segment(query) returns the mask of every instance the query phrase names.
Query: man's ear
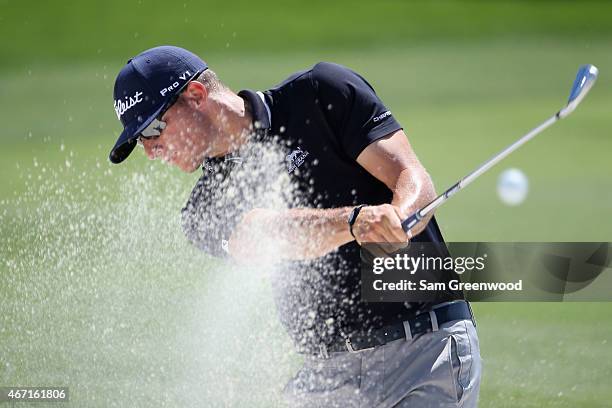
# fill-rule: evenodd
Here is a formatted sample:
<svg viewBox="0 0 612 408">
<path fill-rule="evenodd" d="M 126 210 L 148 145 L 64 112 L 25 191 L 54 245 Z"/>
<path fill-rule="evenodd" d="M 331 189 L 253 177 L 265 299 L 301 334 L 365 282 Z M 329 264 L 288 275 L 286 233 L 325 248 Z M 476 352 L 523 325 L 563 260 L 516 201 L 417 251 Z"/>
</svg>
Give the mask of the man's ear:
<svg viewBox="0 0 612 408">
<path fill-rule="evenodd" d="M 199 107 L 206 104 L 208 99 L 208 92 L 205 86 L 201 83 L 197 81 L 191 81 L 187 86 L 186 90 L 183 93 L 184 98 L 185 96 L 187 102 L 195 104 L 195 107 Z"/>
</svg>

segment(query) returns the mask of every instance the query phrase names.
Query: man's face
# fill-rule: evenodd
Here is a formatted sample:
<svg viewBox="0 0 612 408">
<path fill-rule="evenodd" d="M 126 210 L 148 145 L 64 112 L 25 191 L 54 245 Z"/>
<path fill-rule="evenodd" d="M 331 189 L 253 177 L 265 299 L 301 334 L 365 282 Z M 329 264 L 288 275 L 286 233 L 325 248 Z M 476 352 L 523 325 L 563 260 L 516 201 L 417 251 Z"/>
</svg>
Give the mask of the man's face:
<svg viewBox="0 0 612 408">
<path fill-rule="evenodd" d="M 195 96 L 190 86 L 166 112 L 160 120 L 166 122 L 166 126 L 159 136 L 142 140 L 143 147 L 148 158 L 152 160 L 159 158 L 164 162 L 177 167 L 183 171 L 191 173 L 200 167 L 206 155 L 210 153 L 212 142 L 218 135 L 218 129 L 212 125 L 211 117 L 204 112 L 206 108 L 205 104 L 206 92 L 202 95 L 197 93 L 200 89 L 196 89 Z"/>
</svg>

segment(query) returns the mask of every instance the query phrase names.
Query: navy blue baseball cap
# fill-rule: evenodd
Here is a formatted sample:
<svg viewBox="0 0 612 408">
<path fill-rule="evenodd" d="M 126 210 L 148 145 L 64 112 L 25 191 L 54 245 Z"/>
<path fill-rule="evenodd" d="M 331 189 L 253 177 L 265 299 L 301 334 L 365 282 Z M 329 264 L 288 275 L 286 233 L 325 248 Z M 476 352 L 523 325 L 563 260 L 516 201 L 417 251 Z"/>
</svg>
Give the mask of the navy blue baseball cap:
<svg viewBox="0 0 612 408">
<path fill-rule="evenodd" d="M 115 111 L 124 128 L 116 143 L 110 153 L 109 158 L 112 163 L 119 163 L 126 159 L 137 144 L 138 135 L 174 101 L 176 97 L 188 83 L 208 68 L 207 64 L 196 55 L 184 49 L 173 46 L 160 46 L 145 51 L 128 61 L 119 73 L 116 79 L 114 89 L 114 105 Z"/>
</svg>

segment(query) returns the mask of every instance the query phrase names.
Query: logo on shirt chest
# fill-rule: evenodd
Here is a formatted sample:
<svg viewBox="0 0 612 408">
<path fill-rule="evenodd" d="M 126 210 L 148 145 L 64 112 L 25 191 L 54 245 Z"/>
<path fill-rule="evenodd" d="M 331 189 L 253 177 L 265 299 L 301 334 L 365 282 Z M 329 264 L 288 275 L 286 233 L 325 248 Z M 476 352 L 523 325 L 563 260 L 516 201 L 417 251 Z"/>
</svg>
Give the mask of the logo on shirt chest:
<svg viewBox="0 0 612 408">
<path fill-rule="evenodd" d="M 286 162 L 287 168 L 289 173 L 291 173 L 297 168 L 303 164 L 307 156 L 309 155 L 309 151 L 303 151 L 299 146 L 297 149 L 292 151 L 291 153 L 286 156 Z"/>
</svg>

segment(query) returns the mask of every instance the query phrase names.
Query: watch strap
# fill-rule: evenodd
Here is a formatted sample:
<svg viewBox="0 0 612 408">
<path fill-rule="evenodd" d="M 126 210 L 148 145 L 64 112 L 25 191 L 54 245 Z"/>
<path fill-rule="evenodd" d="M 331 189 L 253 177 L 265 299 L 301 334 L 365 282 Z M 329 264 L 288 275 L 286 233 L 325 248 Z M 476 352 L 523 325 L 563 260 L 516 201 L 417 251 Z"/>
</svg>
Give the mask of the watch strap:
<svg viewBox="0 0 612 408">
<path fill-rule="evenodd" d="M 353 238 L 356 238 L 353 231 L 353 227 L 360 212 L 362 208 L 366 206 L 365 203 L 354 208 L 353 209 L 350 214 L 348 220 L 349 230 Z"/>
</svg>

